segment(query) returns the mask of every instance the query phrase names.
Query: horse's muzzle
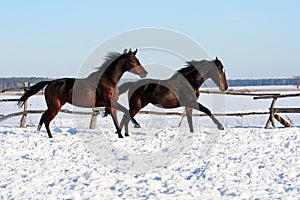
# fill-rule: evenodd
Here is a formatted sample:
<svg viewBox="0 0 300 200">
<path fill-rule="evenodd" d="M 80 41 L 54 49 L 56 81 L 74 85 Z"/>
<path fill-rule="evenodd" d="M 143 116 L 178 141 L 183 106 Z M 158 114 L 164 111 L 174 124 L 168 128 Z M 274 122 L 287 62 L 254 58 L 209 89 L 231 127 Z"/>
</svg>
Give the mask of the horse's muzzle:
<svg viewBox="0 0 300 200">
<path fill-rule="evenodd" d="M 225 82 L 223 82 L 223 84 L 220 88 L 221 91 L 224 92 L 228 89 L 228 85 L 227 81 Z"/>
<path fill-rule="evenodd" d="M 141 78 L 145 78 L 147 76 L 148 72 L 146 71 L 144 71 L 139 74 Z"/>
</svg>

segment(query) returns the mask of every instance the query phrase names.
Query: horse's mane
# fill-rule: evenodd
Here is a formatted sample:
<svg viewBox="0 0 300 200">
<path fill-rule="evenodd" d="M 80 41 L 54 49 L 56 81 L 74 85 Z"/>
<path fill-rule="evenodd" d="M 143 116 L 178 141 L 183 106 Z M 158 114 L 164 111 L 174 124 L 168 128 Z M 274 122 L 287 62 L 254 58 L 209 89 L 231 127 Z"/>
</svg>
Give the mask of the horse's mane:
<svg viewBox="0 0 300 200">
<path fill-rule="evenodd" d="M 185 67 L 182 68 L 177 71 L 179 73 L 183 75 L 190 74 L 188 73 L 193 73 L 197 71 L 197 72 L 199 71 L 195 68 L 197 67 L 195 66 L 202 65 L 206 62 L 209 62 L 205 60 L 198 61 L 192 60 L 193 61 L 186 62 L 186 63 Z"/>
<path fill-rule="evenodd" d="M 102 65 L 96 68 L 97 70 L 97 72 L 101 72 L 105 70 L 110 64 L 116 60 L 121 56 L 124 55 L 117 52 L 109 52 L 105 57 L 104 55 L 104 60 L 105 60 L 103 64 L 100 64 Z"/>
<path fill-rule="evenodd" d="M 182 69 L 177 70 L 177 72 L 183 75 L 188 75 L 188 74 L 193 72 L 194 73 L 196 69 L 194 66 L 195 62 L 198 62 L 196 61 L 192 60 L 194 61 L 186 62 L 186 63 L 185 67 L 181 68 Z"/>
<path fill-rule="evenodd" d="M 188 73 L 194 69 L 196 68 L 189 62 L 187 62 L 185 66 L 185 67 L 182 68 L 177 71 L 179 73 L 183 74 Z"/>
</svg>

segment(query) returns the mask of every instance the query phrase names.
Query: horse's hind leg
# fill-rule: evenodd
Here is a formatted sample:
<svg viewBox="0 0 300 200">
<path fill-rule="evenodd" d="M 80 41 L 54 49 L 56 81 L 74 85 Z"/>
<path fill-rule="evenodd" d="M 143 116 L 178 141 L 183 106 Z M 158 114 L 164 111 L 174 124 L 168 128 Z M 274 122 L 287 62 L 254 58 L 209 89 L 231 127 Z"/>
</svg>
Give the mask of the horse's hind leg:
<svg viewBox="0 0 300 200">
<path fill-rule="evenodd" d="M 49 138 L 53 138 L 53 137 L 50 130 L 49 126 L 51 121 L 56 115 L 52 114 L 53 112 L 52 113 L 50 109 L 49 111 L 49 107 L 43 114 L 40 121 L 38 129 L 40 129 L 43 123 L 45 124 L 45 126 L 47 133 L 49 137 Z"/>
<path fill-rule="evenodd" d="M 49 137 L 49 138 L 53 138 L 53 137 L 49 128 L 49 125 L 50 121 L 48 120 L 49 116 L 48 118 L 49 114 L 49 109 L 47 109 L 42 115 L 37 129 L 37 133 L 38 131 L 39 133 L 42 126 L 44 122 L 45 124 L 45 128 L 46 126 L 47 133 Z"/>
<path fill-rule="evenodd" d="M 49 138 L 53 137 L 50 130 L 49 125 L 50 127 L 50 122 L 53 120 L 60 110 L 63 105 L 67 102 L 67 95 L 64 85 L 64 83 L 60 81 L 47 86 L 45 90 L 45 98 L 47 105 L 48 109 L 44 112 L 41 118 L 39 125 L 40 128 L 44 122 L 45 126 Z"/>
<path fill-rule="evenodd" d="M 39 122 L 39 124 L 37 128 L 37 132 L 40 132 L 42 126 L 44 122 L 44 117 L 45 117 L 44 113 L 43 113 Z"/>
<path fill-rule="evenodd" d="M 197 102 L 196 103 L 192 103 L 191 106 L 193 108 L 202 112 L 203 112 L 210 117 L 220 130 L 224 130 L 224 129 L 223 125 L 219 122 L 211 112 L 209 109 Z"/>
<path fill-rule="evenodd" d="M 208 108 L 207 108 L 199 103 L 198 103 L 200 111 L 201 111 L 208 115 L 209 117 L 210 115 L 210 117 L 217 126 L 219 128 L 217 129 L 224 130 L 224 128 L 222 124 L 218 121 Z"/>
<path fill-rule="evenodd" d="M 48 107 L 48 108 L 43 114 L 40 121 L 38 129 L 40 129 L 40 128 L 44 122 L 46 130 L 49 137 L 49 138 L 53 138 L 53 137 L 50 130 L 49 125 L 50 127 L 50 122 L 53 120 L 60 110 L 61 109 L 61 105 L 62 104 L 58 103 L 57 104 L 56 103 L 54 107 L 53 105 Z"/>
<path fill-rule="evenodd" d="M 47 113 L 47 109 L 42 115 L 37 128 L 37 132 L 40 132 L 41 128 L 43 124 L 44 122 L 45 124 L 45 119 L 47 118 L 47 114 L 46 111 Z"/>
</svg>

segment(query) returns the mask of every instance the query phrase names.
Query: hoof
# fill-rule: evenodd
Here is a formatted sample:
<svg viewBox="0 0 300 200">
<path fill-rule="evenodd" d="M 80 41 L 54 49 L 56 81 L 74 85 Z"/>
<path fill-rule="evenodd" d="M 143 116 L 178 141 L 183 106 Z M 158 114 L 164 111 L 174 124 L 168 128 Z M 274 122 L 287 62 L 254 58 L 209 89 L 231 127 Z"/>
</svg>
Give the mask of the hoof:
<svg viewBox="0 0 300 200">
<path fill-rule="evenodd" d="M 220 130 L 224 130 L 224 127 L 221 125 L 219 125 L 218 128 Z"/>
<path fill-rule="evenodd" d="M 124 137 L 120 134 L 118 134 L 118 138 L 122 138 Z"/>
<path fill-rule="evenodd" d="M 136 124 L 135 123 L 134 128 L 141 128 L 141 126 Z"/>
<path fill-rule="evenodd" d="M 125 136 L 128 137 L 130 135 L 127 133 L 125 133 Z"/>
</svg>

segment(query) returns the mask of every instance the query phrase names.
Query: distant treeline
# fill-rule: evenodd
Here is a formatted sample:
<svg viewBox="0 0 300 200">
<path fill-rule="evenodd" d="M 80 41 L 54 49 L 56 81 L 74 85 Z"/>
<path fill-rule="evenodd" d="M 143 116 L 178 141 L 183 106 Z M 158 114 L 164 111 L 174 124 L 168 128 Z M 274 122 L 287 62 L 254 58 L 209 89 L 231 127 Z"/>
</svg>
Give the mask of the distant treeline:
<svg viewBox="0 0 300 200">
<path fill-rule="evenodd" d="M 0 78 L 0 90 L 1 90 L 9 88 L 23 87 L 23 83 L 27 81 L 29 86 L 38 82 L 48 80 L 52 80 L 48 78 L 36 77 L 13 77 L 11 78 Z"/>
<path fill-rule="evenodd" d="M 257 86 L 278 85 L 297 85 L 295 78 L 286 78 L 282 79 L 283 78 L 279 79 L 229 79 L 228 82 L 229 86 L 233 87 L 236 86 Z M 15 77 L 11 78 L 0 78 L 0 90 L 11 88 L 22 87 L 24 82 L 28 82 L 29 86 L 41 81 L 50 80 L 52 80 L 48 78 L 36 77 Z M 120 83 L 121 83 L 125 80 L 122 80 L 122 78 Z"/>
<path fill-rule="evenodd" d="M 260 86 L 277 85 L 295 85 L 295 81 L 294 78 L 287 78 L 283 79 L 232 79 L 228 80 L 228 82 L 229 86 L 233 87 L 234 86 Z"/>
</svg>

